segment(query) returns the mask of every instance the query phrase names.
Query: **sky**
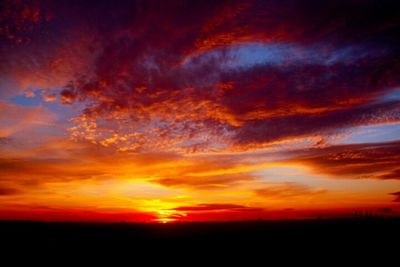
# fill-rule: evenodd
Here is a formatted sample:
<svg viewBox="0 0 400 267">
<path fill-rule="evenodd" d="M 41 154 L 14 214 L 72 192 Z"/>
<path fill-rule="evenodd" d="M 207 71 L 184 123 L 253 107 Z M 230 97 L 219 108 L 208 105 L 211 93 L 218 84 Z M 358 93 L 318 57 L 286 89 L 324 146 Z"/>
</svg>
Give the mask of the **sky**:
<svg viewBox="0 0 400 267">
<path fill-rule="evenodd" d="M 11 220 L 141 222 L 162 222 L 298 219 L 342 217 L 367 212 L 380 216 L 400 215 L 400 17 L 397 1 L 290 1 L 206 1 L 151 0 L 145 1 L 5 0 L 0 2 L 0 219 Z"/>
</svg>

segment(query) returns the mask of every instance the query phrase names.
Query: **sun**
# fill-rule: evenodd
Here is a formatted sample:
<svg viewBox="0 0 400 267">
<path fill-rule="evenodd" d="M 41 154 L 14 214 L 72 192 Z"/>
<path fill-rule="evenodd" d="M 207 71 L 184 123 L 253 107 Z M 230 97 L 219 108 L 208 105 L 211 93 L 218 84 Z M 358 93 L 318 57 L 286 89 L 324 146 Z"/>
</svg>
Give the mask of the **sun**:
<svg viewBox="0 0 400 267">
<path fill-rule="evenodd" d="M 159 218 L 161 219 L 156 219 L 154 220 L 160 223 L 164 224 L 176 221 L 176 219 L 168 218 Z"/>
<path fill-rule="evenodd" d="M 177 212 L 174 210 L 162 209 L 164 210 L 158 210 L 157 213 L 157 218 L 153 220 L 159 223 L 165 224 L 177 221 L 180 218 L 186 216 L 186 214 L 181 212 Z"/>
</svg>

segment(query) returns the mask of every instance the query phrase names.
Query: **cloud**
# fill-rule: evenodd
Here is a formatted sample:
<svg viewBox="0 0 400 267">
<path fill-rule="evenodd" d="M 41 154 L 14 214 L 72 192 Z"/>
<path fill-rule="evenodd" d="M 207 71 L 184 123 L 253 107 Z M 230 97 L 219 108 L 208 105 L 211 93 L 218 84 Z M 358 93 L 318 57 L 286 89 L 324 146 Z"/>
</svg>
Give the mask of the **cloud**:
<svg viewBox="0 0 400 267">
<path fill-rule="evenodd" d="M 327 191 L 323 189 L 312 189 L 307 186 L 300 184 L 286 182 L 288 183 L 276 184 L 269 184 L 263 188 L 255 190 L 256 195 L 264 198 L 275 199 L 273 198 L 284 199 L 295 198 L 300 196 L 312 196 L 325 193 Z"/>
<path fill-rule="evenodd" d="M 0 17 L 9 30 L 1 32 L 30 40 L 17 45 L 8 38 L 0 52 L 0 85 L 2 93 L 10 95 L 31 87 L 48 88 L 62 88 L 60 100 L 64 105 L 80 101 L 86 106 L 71 129 L 72 137 L 107 146 L 114 145 L 123 150 L 142 151 L 168 150 L 187 153 L 233 149 L 242 150 L 309 135 L 327 135 L 353 125 L 398 121 L 397 103 L 376 104 L 376 100 L 399 85 L 399 54 L 397 4 L 392 1 L 362 3 L 362 9 L 357 1 L 346 1 L 308 4 L 295 0 L 287 2 L 250 0 L 237 2 L 225 1 L 200 1 L 189 4 L 178 1 L 121 1 L 116 4 L 105 2 L 90 4 L 38 1 L 42 4 L 8 1 Z M 287 127 L 295 121 L 302 122 L 296 127 Z M 49 93 L 44 100 L 54 100 L 53 94 Z M 250 61 L 243 65 L 243 57 Z M 251 52 L 257 46 L 258 50 Z"/>
<path fill-rule="evenodd" d="M 251 174 L 247 173 L 235 173 L 233 174 L 209 175 L 201 176 L 179 175 L 174 176 L 176 177 L 164 178 L 159 178 L 153 181 L 165 186 L 176 187 L 183 187 L 194 188 L 197 190 L 215 190 L 222 189 L 253 180 L 255 180 L 255 176 Z"/>
<path fill-rule="evenodd" d="M 338 177 L 358 179 L 368 178 L 385 180 L 389 179 L 396 180 L 400 180 L 398 165 L 400 158 L 400 144 L 397 140 L 396 142 L 353 144 L 331 146 L 324 148 L 318 148 L 306 150 L 301 152 L 297 151 L 302 155 L 293 157 L 290 161 L 300 163 L 310 167 L 316 172 L 333 175 Z"/>
<path fill-rule="evenodd" d="M 67 89 L 65 89 L 60 92 L 61 97 L 61 103 L 66 104 L 71 104 L 75 101 L 76 97 L 76 95 L 71 91 Z"/>
<path fill-rule="evenodd" d="M 18 194 L 21 192 L 18 189 L 7 187 L 0 186 L 0 196 L 9 196 Z"/>
<path fill-rule="evenodd" d="M 47 102 L 54 102 L 56 100 L 57 96 L 55 93 L 46 93 L 42 92 L 41 95 L 44 101 Z"/>
<path fill-rule="evenodd" d="M 159 152 L 149 153 L 134 153 L 127 151 L 118 151 L 111 147 L 100 146 L 87 142 L 78 142 L 55 137 L 47 138 L 45 142 L 40 142 L 35 145 L 23 143 L 18 139 L 14 139 L 10 145 L 8 142 L 0 146 L 0 180 L 18 188 L 38 188 L 49 183 L 60 183 L 92 181 L 102 181 L 112 179 L 118 181 L 126 179 L 140 180 L 144 179 L 148 182 L 168 187 L 192 190 L 219 190 L 257 179 L 249 171 L 259 168 L 254 160 L 229 155 L 189 157 L 174 153 Z"/>
<path fill-rule="evenodd" d="M 234 204 L 224 203 L 202 203 L 197 205 L 191 206 L 182 206 L 175 208 L 174 207 L 174 211 L 179 212 L 180 215 L 177 215 L 176 218 L 179 221 L 230 221 L 251 220 L 255 220 L 264 217 L 269 217 L 264 208 L 252 207 Z"/>
<path fill-rule="evenodd" d="M 377 2 L 373 1 L 364 4 L 360 10 L 360 3 L 356 1 L 332 1 L 321 3 L 314 2 L 306 4 L 301 1 L 294 0 L 283 3 L 279 1 L 246 1 L 230 8 L 226 4 L 213 14 L 218 14 L 216 19 L 211 18 L 203 29 L 203 34 L 198 42 L 199 46 L 204 49 L 208 49 L 218 46 L 222 46 L 236 42 L 244 42 L 255 39 L 267 42 L 275 41 L 286 42 L 296 42 L 306 44 L 313 43 L 324 40 L 334 45 L 340 45 L 344 43 L 370 42 L 389 45 L 394 45 L 398 40 L 396 33 L 399 28 L 397 22 L 397 14 L 390 8 L 397 8 L 397 4 L 390 1 Z"/>
<path fill-rule="evenodd" d="M 0 168 L 1 172 L 0 177 L 0 181 L 6 182 L 22 188 L 37 188 L 46 183 L 59 182 L 63 182 L 92 179 L 98 177 L 107 173 L 107 172 L 104 168 L 101 170 L 83 163 L 81 160 L 72 161 L 72 159 L 54 159 L 50 158 L 46 159 L 24 158 L 14 159 L 0 158 Z"/>
<path fill-rule="evenodd" d="M 240 210 L 242 211 L 246 209 L 247 207 L 241 205 L 231 204 L 222 204 L 212 203 L 210 204 L 199 204 L 195 206 L 184 206 L 175 208 L 174 210 L 181 211 L 186 211 L 190 212 L 197 211 L 206 211 L 225 210 Z"/>
<path fill-rule="evenodd" d="M 11 0 L 7 0 L 2 3 L 2 8 L 0 12 L 0 38 L 12 44 L 20 44 L 29 41 L 30 39 L 29 33 L 34 32 L 37 27 L 42 23 L 47 21 L 51 19 L 51 16 L 48 10 L 41 5 L 40 1 L 30 2 L 25 1 L 25 2 Z"/>
<path fill-rule="evenodd" d="M 270 143 L 302 137 L 325 136 L 345 132 L 347 128 L 364 125 L 380 124 L 396 122 L 400 119 L 399 101 L 392 101 L 383 103 L 375 103 L 362 106 L 351 107 L 333 111 L 321 112 L 317 112 L 311 115 L 300 114 L 285 116 L 272 117 L 264 119 L 256 119 L 245 123 L 242 127 L 237 130 L 237 134 L 234 138 L 238 145 L 242 145 Z"/>
<path fill-rule="evenodd" d="M 362 63 L 354 72 L 354 66 L 337 64 L 333 67 L 319 66 L 301 66 L 283 67 L 257 66 L 250 69 L 221 74 L 218 81 L 211 77 L 206 85 L 197 85 L 195 77 L 185 88 L 178 84 L 150 86 L 144 85 L 132 91 L 133 85 L 117 90 L 109 91 L 115 86 L 108 84 L 104 86 L 109 89 L 101 90 L 101 85 L 94 85 L 96 92 L 94 98 L 79 89 L 63 91 L 62 96 L 67 104 L 78 98 L 89 98 L 93 104 L 86 109 L 84 115 L 76 119 L 77 126 L 72 129 L 72 134 L 79 138 L 91 138 L 100 143 L 105 142 L 112 132 L 122 139 L 121 145 L 128 149 L 181 149 L 185 151 L 219 150 L 231 147 L 244 147 L 248 145 L 263 145 L 308 135 L 327 135 L 343 131 L 349 127 L 398 121 L 400 116 L 398 101 L 377 102 L 378 98 L 397 85 L 398 62 L 384 61 L 380 67 L 375 58 Z M 184 78 L 187 74 L 178 72 L 170 75 L 173 77 Z M 193 76 L 205 77 L 200 72 Z M 291 127 L 296 121 L 297 127 Z"/>
<path fill-rule="evenodd" d="M 0 145 L 6 145 L 12 142 L 12 139 L 7 137 L 0 137 Z"/>
<path fill-rule="evenodd" d="M 142 149 L 146 150 L 161 149 L 189 151 L 220 150 L 231 146 L 245 148 L 250 145 L 256 146 L 308 135 L 321 135 L 342 130 L 347 127 L 399 120 L 398 102 L 376 103 L 376 99 L 398 85 L 399 57 L 394 36 L 397 27 L 394 23 L 395 17 L 389 9 L 390 3 L 385 3 L 384 8 L 375 10 L 369 3 L 361 10 L 353 3 L 344 3 L 310 6 L 292 0 L 287 7 L 274 1 L 268 4 L 250 0 L 244 4 L 229 6 L 223 2 L 213 5 L 199 3 L 188 6 L 177 3 L 156 9 L 152 3 L 138 8 L 135 19 L 124 25 L 102 45 L 94 71 L 89 77 L 75 80 L 68 89 L 63 90 L 62 97 L 64 103 L 80 100 L 88 104 L 72 133 L 77 138 L 88 138 L 107 145 L 111 130 L 116 132 L 122 146 L 133 150 Z M 228 68 L 226 64 L 235 60 L 235 44 L 242 44 L 241 51 L 253 42 L 261 44 L 295 44 L 297 48 L 290 52 L 287 59 L 277 65 L 266 62 L 250 67 Z M 319 54 L 300 57 L 296 54 L 311 50 Z M 157 32 L 147 30 L 154 24 L 161 26 Z M 297 127 L 290 127 L 294 122 L 299 122 Z M 291 55 L 300 60 L 290 60 Z M 376 12 L 372 21 L 370 14 Z M 85 128 L 90 120 L 90 129 Z M 325 26 L 315 28 L 316 24 Z M 355 10 L 359 15 L 354 17 Z"/>
<path fill-rule="evenodd" d="M 31 130 L 31 131 L 35 128 L 46 126 L 50 126 L 55 120 L 55 115 L 51 112 L 45 108 L 40 106 L 34 107 L 29 107 L 12 104 L 8 103 L 9 102 L 0 101 L 0 137 L 5 138 L 10 138 L 14 135 L 20 133 L 25 130 Z"/>
<path fill-rule="evenodd" d="M 393 192 L 395 193 L 390 193 L 390 195 L 393 195 L 395 197 L 394 202 L 400 202 L 400 192 Z"/>
<path fill-rule="evenodd" d="M 1 39 L 0 56 L 0 96 L 7 97 L 16 95 L 31 88 L 50 89 L 55 89 L 63 86 L 81 75 L 89 75 L 95 54 L 96 41 L 93 33 L 88 29 L 94 26 L 87 21 L 80 20 L 79 16 L 88 19 L 98 13 L 93 8 L 90 16 L 82 8 L 78 8 L 75 4 L 67 5 L 61 2 L 55 3 L 46 0 L 30 1 L 22 1 L 6 0 L 0 13 L 0 35 Z"/>
</svg>

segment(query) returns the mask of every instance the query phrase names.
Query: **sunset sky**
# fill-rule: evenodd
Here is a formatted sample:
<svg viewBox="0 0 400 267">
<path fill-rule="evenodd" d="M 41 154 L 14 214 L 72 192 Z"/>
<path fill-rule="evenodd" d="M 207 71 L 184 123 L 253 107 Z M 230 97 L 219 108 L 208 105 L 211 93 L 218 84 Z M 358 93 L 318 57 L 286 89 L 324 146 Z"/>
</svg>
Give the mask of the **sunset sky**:
<svg viewBox="0 0 400 267">
<path fill-rule="evenodd" d="M 145 222 L 251 220 L 262 219 L 294 219 L 349 216 L 359 211 L 385 216 L 400 215 L 400 11 L 397 1 L 262 1 L 235 1 L 159 0 L 154 1 L 2 0 L 0 4 L 0 219 L 60 221 L 118 221 Z"/>
</svg>

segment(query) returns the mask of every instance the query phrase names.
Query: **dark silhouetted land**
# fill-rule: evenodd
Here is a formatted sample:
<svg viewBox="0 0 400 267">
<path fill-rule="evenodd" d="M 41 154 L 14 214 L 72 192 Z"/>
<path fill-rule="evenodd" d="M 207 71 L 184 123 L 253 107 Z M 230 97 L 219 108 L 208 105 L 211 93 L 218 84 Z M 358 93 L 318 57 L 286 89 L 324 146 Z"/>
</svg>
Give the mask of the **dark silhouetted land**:
<svg viewBox="0 0 400 267">
<path fill-rule="evenodd" d="M 367 218 L 363 219 L 310 220 L 298 221 L 265 221 L 210 223 L 182 223 L 160 224 L 110 223 L 68 223 L 24 222 L 4 221 L 0 222 L 0 232 L 2 245 L 6 244 L 9 249 L 26 249 L 58 250 L 62 251 L 80 249 L 101 251 L 113 250 L 133 251 L 162 249 L 179 249 L 202 251 L 232 248 L 238 251 L 253 248 L 260 250 L 314 249 L 335 248 L 349 251 L 362 248 L 374 248 L 391 247 L 395 248 L 400 236 L 400 218 Z"/>
</svg>

